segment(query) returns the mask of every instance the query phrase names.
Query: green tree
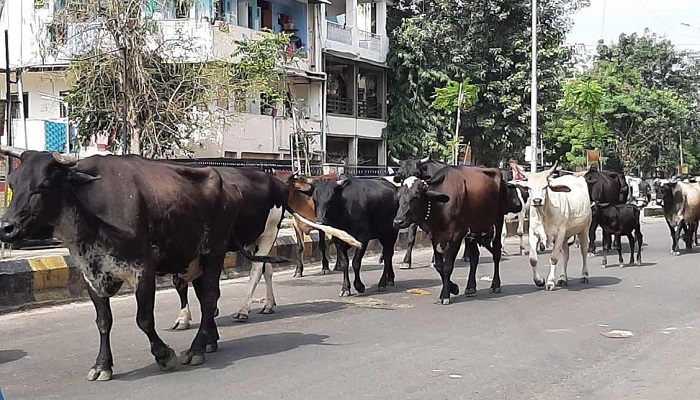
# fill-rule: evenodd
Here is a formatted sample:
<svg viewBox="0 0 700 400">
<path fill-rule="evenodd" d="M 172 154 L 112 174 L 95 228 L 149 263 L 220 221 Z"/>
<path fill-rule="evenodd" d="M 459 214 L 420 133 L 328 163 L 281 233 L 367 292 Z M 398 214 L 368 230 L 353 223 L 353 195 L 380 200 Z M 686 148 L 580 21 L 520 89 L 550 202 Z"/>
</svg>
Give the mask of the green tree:
<svg viewBox="0 0 700 400">
<path fill-rule="evenodd" d="M 443 152 L 433 148 L 426 148 L 425 144 L 444 148 L 452 136 L 449 128 L 453 118 L 435 112 L 431 107 L 430 98 L 435 87 L 443 87 L 451 80 L 462 81 L 467 79 L 479 88 L 479 99 L 474 108 L 464 115 L 460 135 L 472 143 L 474 152 L 481 163 L 495 163 L 505 156 L 521 154 L 529 137 L 530 63 L 530 0 L 479 0 L 464 2 L 441 0 L 426 2 L 419 0 L 401 0 L 396 2 L 389 15 L 390 47 L 389 63 L 394 72 L 390 78 L 389 90 L 390 110 L 388 129 L 391 149 L 398 154 L 415 154 L 429 152 Z M 571 49 L 562 44 L 571 25 L 570 17 L 574 11 L 588 4 L 585 0 L 548 0 L 541 3 L 538 11 L 539 27 L 538 34 L 539 124 L 543 127 L 553 114 L 572 53 Z"/>
</svg>

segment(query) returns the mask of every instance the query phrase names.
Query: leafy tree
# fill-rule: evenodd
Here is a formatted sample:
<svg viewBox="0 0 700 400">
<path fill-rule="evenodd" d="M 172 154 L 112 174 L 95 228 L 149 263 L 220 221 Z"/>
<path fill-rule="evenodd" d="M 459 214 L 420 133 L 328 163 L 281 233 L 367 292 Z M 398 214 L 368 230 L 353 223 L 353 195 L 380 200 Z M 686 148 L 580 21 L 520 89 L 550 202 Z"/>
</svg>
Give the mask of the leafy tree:
<svg viewBox="0 0 700 400">
<path fill-rule="evenodd" d="M 389 92 L 391 108 L 388 129 L 391 149 L 400 155 L 441 151 L 452 136 L 449 129 L 452 118 L 435 112 L 430 106 L 434 87 L 443 87 L 451 80 L 462 81 L 467 79 L 479 88 L 479 100 L 473 109 L 465 113 L 460 131 L 461 136 L 472 143 L 473 150 L 481 163 L 495 163 L 505 156 L 521 154 L 529 138 L 530 62 L 530 0 L 479 0 L 464 2 L 441 0 L 426 2 L 419 0 L 401 0 L 396 2 L 389 15 L 390 45 L 389 63 L 395 73 L 390 77 Z M 538 35 L 539 123 L 542 127 L 552 116 L 572 52 L 562 44 L 571 25 L 570 17 L 574 11 L 588 4 L 586 0 L 549 0 L 541 2 L 538 12 L 539 26 Z"/>
<path fill-rule="evenodd" d="M 115 146 L 129 149 L 133 153 L 151 157 L 165 157 L 179 150 L 187 152 L 189 141 L 194 135 L 216 132 L 232 120 L 227 105 L 230 100 L 239 108 L 251 97 L 266 93 L 271 102 L 280 100 L 287 88 L 284 82 L 284 62 L 292 62 L 283 50 L 290 40 L 287 34 L 261 33 L 260 41 L 243 40 L 233 41 L 237 49 L 232 55 L 217 59 L 211 58 L 209 47 L 204 45 L 193 35 L 183 30 L 163 32 L 161 23 L 153 19 L 153 2 L 145 0 L 64 0 L 57 5 L 53 21 L 47 28 L 61 33 L 69 23 L 74 29 L 70 36 L 43 47 L 45 52 L 56 54 L 68 51 L 72 58 L 69 71 L 72 88 L 67 98 L 71 119 L 80 121 L 78 136 L 84 144 L 97 131 L 119 132 Z M 175 3 L 178 13 L 188 13 L 193 0 L 179 0 Z"/>
</svg>

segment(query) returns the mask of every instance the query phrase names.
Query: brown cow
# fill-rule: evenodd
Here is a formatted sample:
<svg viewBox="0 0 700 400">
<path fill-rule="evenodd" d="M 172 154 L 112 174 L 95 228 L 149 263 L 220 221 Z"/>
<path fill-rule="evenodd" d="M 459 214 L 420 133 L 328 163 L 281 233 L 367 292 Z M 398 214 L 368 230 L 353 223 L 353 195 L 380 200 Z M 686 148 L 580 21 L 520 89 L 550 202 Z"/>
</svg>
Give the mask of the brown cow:
<svg viewBox="0 0 700 400">
<path fill-rule="evenodd" d="M 399 209 L 394 220 L 394 226 L 399 229 L 417 222 L 422 230 L 429 232 L 434 249 L 435 267 L 441 277 L 443 285 L 439 303 L 445 305 L 450 304 L 450 294 L 458 295 L 459 286 L 451 281 L 455 260 L 462 242 L 466 238 L 466 249 L 470 262 L 470 270 L 465 295 L 476 294 L 476 270 L 479 258 L 479 244 L 492 252 L 494 263 L 494 274 L 490 292 L 500 292 L 500 276 L 499 269 L 502 245 L 501 238 L 504 216 L 507 211 L 507 189 L 502 175 L 499 169 L 476 167 L 455 167 L 449 166 L 440 170 L 426 182 L 416 177 L 407 178 L 399 192 Z"/>
<path fill-rule="evenodd" d="M 300 176 L 290 171 L 275 171 L 274 176 L 288 185 L 290 189 L 288 201 L 290 208 L 305 218 L 313 221 L 315 218 L 315 210 L 313 200 L 308 196 L 302 194 L 298 190 L 308 190 L 314 180 L 327 179 L 337 180 L 339 175 L 334 173 L 317 176 Z M 293 277 L 303 277 L 303 268 L 304 235 L 308 235 L 315 229 L 295 218 L 293 221 L 297 242 L 298 254 L 297 267 Z M 319 249 L 322 255 L 322 274 L 330 273 L 329 262 L 327 256 L 327 250 L 325 233 L 319 230 Z"/>
</svg>

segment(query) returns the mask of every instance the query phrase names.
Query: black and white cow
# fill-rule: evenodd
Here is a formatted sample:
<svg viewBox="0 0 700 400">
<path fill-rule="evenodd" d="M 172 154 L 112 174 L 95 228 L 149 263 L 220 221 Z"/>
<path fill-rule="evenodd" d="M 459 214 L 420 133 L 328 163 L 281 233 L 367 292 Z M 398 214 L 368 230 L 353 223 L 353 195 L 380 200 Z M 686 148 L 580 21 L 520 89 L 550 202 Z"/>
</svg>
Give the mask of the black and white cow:
<svg viewBox="0 0 700 400">
<path fill-rule="evenodd" d="M 351 177 L 346 179 L 334 180 L 323 179 L 314 181 L 308 189 L 301 189 L 300 192 L 310 196 L 314 202 L 317 223 L 343 230 L 360 242 L 362 246 L 356 249 L 352 264 L 354 272 L 354 287 L 360 293 L 365 293 L 365 286 L 360 279 L 360 271 L 362 259 L 370 240 L 377 239 L 383 247 L 384 270 L 378 285 L 378 291 L 385 291 L 387 285 L 393 285 L 395 277 L 392 265 L 392 257 L 399 230 L 394 228 L 392 222 L 398 207 L 398 202 L 395 195 L 397 189 L 393 184 L 382 179 L 359 179 Z M 349 276 L 348 245 L 334 237 L 339 265 L 344 274 L 341 296 L 349 296 L 351 292 Z"/>
</svg>

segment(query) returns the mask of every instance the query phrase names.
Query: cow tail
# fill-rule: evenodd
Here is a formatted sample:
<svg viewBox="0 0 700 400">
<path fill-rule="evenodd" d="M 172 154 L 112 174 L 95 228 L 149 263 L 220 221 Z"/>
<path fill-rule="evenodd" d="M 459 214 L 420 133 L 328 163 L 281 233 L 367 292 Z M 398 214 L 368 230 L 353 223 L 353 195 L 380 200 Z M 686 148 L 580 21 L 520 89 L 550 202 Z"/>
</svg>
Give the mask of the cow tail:
<svg viewBox="0 0 700 400">
<path fill-rule="evenodd" d="M 235 247 L 238 248 L 240 253 L 245 257 L 254 262 L 258 262 L 276 264 L 286 263 L 290 263 L 292 261 L 289 259 L 284 257 L 272 256 L 258 256 L 253 254 L 249 251 L 241 244 L 236 236 L 232 234 L 232 240 Z"/>
</svg>

